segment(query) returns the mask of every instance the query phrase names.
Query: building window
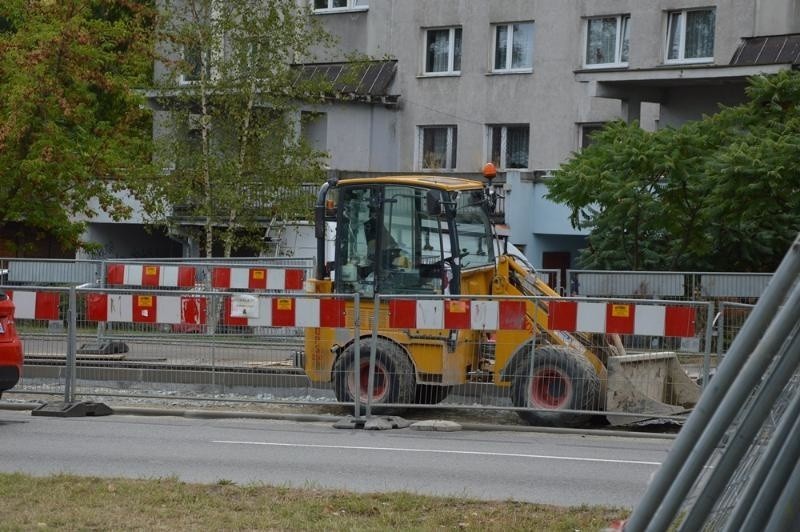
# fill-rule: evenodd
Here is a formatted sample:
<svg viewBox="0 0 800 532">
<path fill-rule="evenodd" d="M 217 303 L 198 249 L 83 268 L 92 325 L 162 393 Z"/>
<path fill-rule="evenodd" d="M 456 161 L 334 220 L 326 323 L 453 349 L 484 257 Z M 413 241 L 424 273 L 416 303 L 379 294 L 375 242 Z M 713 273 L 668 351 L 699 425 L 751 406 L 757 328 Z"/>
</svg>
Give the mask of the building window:
<svg viewBox="0 0 800 532">
<path fill-rule="evenodd" d="M 593 142 L 592 136 L 597 132 L 603 129 L 605 124 L 601 123 L 587 123 L 579 125 L 579 148 L 583 149 L 591 145 Z"/>
<path fill-rule="evenodd" d="M 488 128 L 489 144 L 489 158 L 499 169 L 527 169 L 529 165 L 529 143 L 530 136 L 529 125 L 495 125 Z"/>
<path fill-rule="evenodd" d="M 715 9 L 697 9 L 668 12 L 667 45 L 667 62 L 708 62 L 713 60 L 714 50 L 715 16 Z"/>
<path fill-rule="evenodd" d="M 533 32 L 535 27 L 531 21 L 526 23 L 500 24 L 494 26 L 494 43 L 493 64 L 492 71 L 497 72 L 510 72 L 519 71 L 528 72 L 532 70 Z"/>
<path fill-rule="evenodd" d="M 629 37 L 630 15 L 620 15 L 616 16 L 592 18 L 586 20 L 586 45 L 585 66 L 597 67 L 620 66 L 627 66 L 629 57 Z"/>
<path fill-rule="evenodd" d="M 315 12 L 339 11 L 354 10 L 366 10 L 368 7 L 368 0 L 313 0 L 313 8 Z"/>
<path fill-rule="evenodd" d="M 460 74 L 461 62 L 462 29 L 454 27 L 453 28 L 431 29 L 425 31 L 425 61 L 424 70 L 425 74 Z"/>
<path fill-rule="evenodd" d="M 457 162 L 456 158 L 457 150 L 457 126 L 425 126 L 419 128 L 420 154 L 419 163 L 420 169 L 455 169 Z"/>
<path fill-rule="evenodd" d="M 184 72 L 181 76 L 181 83 L 191 83 L 200 81 L 203 68 L 203 64 L 205 61 L 205 68 L 206 80 L 209 80 L 211 76 L 211 52 L 210 48 L 205 48 L 195 45 L 185 45 L 183 49 L 183 60 L 185 64 Z"/>
</svg>

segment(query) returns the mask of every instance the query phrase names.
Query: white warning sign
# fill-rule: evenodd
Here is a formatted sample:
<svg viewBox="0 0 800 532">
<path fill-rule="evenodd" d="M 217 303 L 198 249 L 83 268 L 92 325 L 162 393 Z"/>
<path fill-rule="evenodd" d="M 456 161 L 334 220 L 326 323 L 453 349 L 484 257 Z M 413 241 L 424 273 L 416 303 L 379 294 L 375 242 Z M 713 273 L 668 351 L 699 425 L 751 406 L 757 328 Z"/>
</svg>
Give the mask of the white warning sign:
<svg viewBox="0 0 800 532">
<path fill-rule="evenodd" d="M 243 294 L 233 296 L 231 302 L 231 317 L 248 318 L 259 318 L 259 306 L 258 297 L 251 295 Z"/>
</svg>

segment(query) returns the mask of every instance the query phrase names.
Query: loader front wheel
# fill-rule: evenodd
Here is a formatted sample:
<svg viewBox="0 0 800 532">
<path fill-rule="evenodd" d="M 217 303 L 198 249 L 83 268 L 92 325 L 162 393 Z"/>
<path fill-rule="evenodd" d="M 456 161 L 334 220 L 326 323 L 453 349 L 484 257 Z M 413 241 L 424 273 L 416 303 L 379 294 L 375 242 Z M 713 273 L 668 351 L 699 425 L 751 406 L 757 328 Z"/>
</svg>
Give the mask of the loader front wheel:
<svg viewBox="0 0 800 532">
<path fill-rule="evenodd" d="M 518 411 L 518 415 L 531 425 L 572 427 L 584 425 L 594 416 L 562 411 L 566 410 L 597 410 L 600 406 L 600 379 L 593 367 L 582 354 L 563 346 L 542 346 L 533 353 L 529 343 L 516 355 L 520 358 L 515 366 L 511 392 L 514 406 L 535 409 Z"/>
<path fill-rule="evenodd" d="M 415 392 L 415 376 L 412 364 L 407 354 L 397 345 L 384 340 L 379 340 L 376 349 L 375 367 L 371 403 L 374 407 L 375 412 L 383 414 L 395 414 L 401 412 L 400 408 L 383 408 L 378 405 L 393 403 L 400 404 L 413 404 Z M 333 369 L 334 391 L 339 402 L 353 402 L 355 398 L 355 352 L 354 345 L 350 345 L 337 360 Z M 363 411 L 367 403 L 370 353 L 370 345 L 365 340 L 360 345 L 359 376 L 358 392 Z"/>
</svg>

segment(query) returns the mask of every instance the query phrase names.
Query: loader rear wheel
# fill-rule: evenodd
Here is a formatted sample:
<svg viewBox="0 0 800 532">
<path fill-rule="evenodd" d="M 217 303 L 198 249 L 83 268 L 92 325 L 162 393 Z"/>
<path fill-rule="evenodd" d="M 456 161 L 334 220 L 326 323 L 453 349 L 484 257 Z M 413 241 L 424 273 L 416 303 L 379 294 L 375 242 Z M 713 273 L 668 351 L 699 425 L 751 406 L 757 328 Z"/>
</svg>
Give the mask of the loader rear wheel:
<svg viewBox="0 0 800 532">
<path fill-rule="evenodd" d="M 576 414 L 560 410 L 597 410 L 600 406 L 600 379 L 593 367 L 582 354 L 563 346 L 542 346 L 531 355 L 531 345 L 527 344 L 516 354 L 520 358 L 516 365 L 513 377 L 511 393 L 514 406 L 531 408 L 537 410 L 519 410 L 518 415 L 531 425 L 573 427 L 584 425 L 594 417 L 589 414 Z"/>
<path fill-rule="evenodd" d="M 414 403 L 421 405 L 430 405 L 437 404 L 444 400 L 449 394 L 452 386 L 444 386 L 424 384 L 416 384 Z"/>
<path fill-rule="evenodd" d="M 415 374 L 409 357 L 399 345 L 380 339 L 376 347 L 375 369 L 371 402 L 373 406 L 392 403 L 405 404 L 413 404 L 415 389 Z M 337 399 L 342 402 L 353 402 L 355 397 L 355 375 L 354 371 L 355 353 L 354 345 L 351 344 L 337 360 L 333 369 L 334 389 Z M 370 348 L 369 342 L 363 341 L 360 346 L 359 375 L 359 397 L 364 411 L 368 397 L 368 387 Z M 380 408 L 373 408 L 379 414 L 395 414 L 401 412 L 400 408 Z"/>
</svg>

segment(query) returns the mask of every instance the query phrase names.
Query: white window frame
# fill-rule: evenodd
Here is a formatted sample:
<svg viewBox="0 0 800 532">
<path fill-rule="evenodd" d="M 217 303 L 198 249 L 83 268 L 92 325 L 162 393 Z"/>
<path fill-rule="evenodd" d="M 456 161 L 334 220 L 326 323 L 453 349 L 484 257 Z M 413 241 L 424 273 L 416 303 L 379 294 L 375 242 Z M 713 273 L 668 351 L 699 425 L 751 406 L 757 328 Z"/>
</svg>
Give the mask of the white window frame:
<svg viewBox="0 0 800 532">
<path fill-rule="evenodd" d="M 535 33 L 534 21 L 520 21 L 516 22 L 498 23 L 492 25 L 492 41 L 490 55 L 490 71 L 493 73 L 529 73 L 533 71 L 533 37 Z M 532 39 L 528 44 L 531 57 L 531 66 L 512 68 L 514 34 L 513 27 L 515 24 L 520 25 L 530 25 L 532 29 Z M 508 28 L 506 38 L 506 48 L 507 52 L 506 59 L 506 65 L 502 68 L 496 68 L 495 61 L 497 42 L 497 33 L 502 26 Z"/>
<path fill-rule="evenodd" d="M 441 27 L 423 28 L 423 32 L 422 67 L 422 75 L 427 77 L 446 76 L 457 76 L 461 74 L 461 70 L 454 70 L 455 60 L 455 36 L 456 30 L 462 30 L 462 50 L 463 48 L 463 30 L 461 26 L 452 26 L 448 27 Z M 441 31 L 443 30 L 449 30 L 448 41 L 448 61 L 447 70 L 443 71 L 431 72 L 427 72 L 427 56 L 429 32 L 434 31 Z"/>
<path fill-rule="evenodd" d="M 453 171 L 456 169 L 457 159 L 457 125 L 425 125 L 417 127 L 416 157 L 416 162 L 415 166 L 422 172 Z M 425 167 L 424 158 L 424 136 L 425 130 L 430 130 L 433 129 L 447 129 L 447 137 L 445 155 L 446 160 L 444 167 Z M 454 149 L 454 139 L 456 148 Z"/>
<path fill-rule="evenodd" d="M 309 0 L 313 11 L 316 14 L 337 13 L 359 11 L 367 11 L 369 7 L 368 4 L 368 0 L 347 0 L 346 5 L 347 6 L 335 7 L 333 5 L 334 0 L 326 0 L 327 7 L 323 8 L 319 8 L 315 7 L 315 0 Z"/>
<path fill-rule="evenodd" d="M 666 12 L 666 27 L 664 59 L 666 64 L 679 64 L 708 63 L 714 61 L 713 51 L 712 56 L 697 58 L 685 58 L 686 50 L 686 31 L 687 17 L 688 13 L 695 12 L 709 11 L 714 13 L 715 26 L 712 33 L 714 40 L 712 48 L 715 48 L 716 42 L 716 11 L 714 7 L 699 8 L 672 10 Z M 681 33 L 679 47 L 679 58 L 669 59 L 670 47 L 670 38 L 672 26 L 672 19 L 674 14 L 680 14 L 680 27 Z"/>
<path fill-rule="evenodd" d="M 629 66 L 629 62 L 621 60 L 624 41 L 625 30 L 630 30 L 630 24 L 631 18 L 630 14 L 620 14 L 618 15 L 608 15 L 587 17 L 584 21 L 582 55 L 582 59 L 583 67 L 587 69 L 598 68 L 620 68 Z M 609 19 L 616 18 L 616 39 L 614 53 L 614 61 L 605 63 L 588 63 L 587 59 L 589 36 L 589 25 L 590 21 L 595 20 Z M 630 47 L 630 39 L 628 42 Z"/>
<path fill-rule="evenodd" d="M 493 147 L 493 131 L 499 127 L 501 131 L 501 135 L 499 151 L 500 153 L 500 159 L 498 169 L 501 170 L 526 171 L 530 169 L 531 159 L 531 131 L 530 124 L 521 123 L 517 124 L 490 124 L 486 126 L 486 160 L 491 162 Z M 519 127 L 528 127 L 527 167 L 523 168 L 507 168 L 507 149 L 508 128 L 516 128 Z"/>
</svg>

